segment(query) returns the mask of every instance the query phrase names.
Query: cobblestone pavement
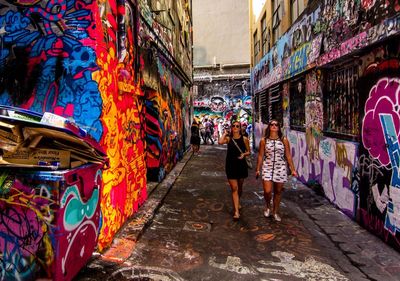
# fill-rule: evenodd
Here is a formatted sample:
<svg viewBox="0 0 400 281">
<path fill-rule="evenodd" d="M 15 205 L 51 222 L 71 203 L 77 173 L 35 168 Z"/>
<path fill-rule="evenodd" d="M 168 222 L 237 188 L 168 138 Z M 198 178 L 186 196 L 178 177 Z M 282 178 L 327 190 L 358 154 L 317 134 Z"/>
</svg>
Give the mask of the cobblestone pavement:
<svg viewBox="0 0 400 281">
<path fill-rule="evenodd" d="M 96 254 L 75 280 L 160 280 L 164 281 L 173 280 L 258 280 L 262 281 L 271 280 L 400 280 L 399 253 L 362 228 L 309 188 L 299 183 L 296 190 L 287 187 L 284 193 L 281 210 L 282 222 L 278 223 L 263 217 L 263 201 L 261 181 L 255 179 L 253 169 L 245 182 L 240 220 L 236 222 L 232 220 L 232 212 L 230 192 L 224 172 L 225 146 L 201 146 L 201 154 L 195 155 L 187 154 L 162 183 L 149 185 L 150 193 L 149 198 L 139 211 L 118 234 L 110 248 L 104 254 Z"/>
</svg>

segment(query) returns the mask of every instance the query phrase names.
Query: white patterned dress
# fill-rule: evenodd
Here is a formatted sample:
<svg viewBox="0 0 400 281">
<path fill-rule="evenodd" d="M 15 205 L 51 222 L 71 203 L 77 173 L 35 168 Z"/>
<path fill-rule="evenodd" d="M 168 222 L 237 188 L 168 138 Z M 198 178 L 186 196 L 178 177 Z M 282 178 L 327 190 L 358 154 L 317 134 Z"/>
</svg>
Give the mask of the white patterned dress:
<svg viewBox="0 0 400 281">
<path fill-rule="evenodd" d="M 265 138 L 265 155 L 263 164 L 262 169 L 262 179 L 266 181 L 271 181 L 281 183 L 287 182 L 287 169 L 285 157 L 285 149 L 283 141 L 280 139 L 274 139 L 276 140 Z"/>
</svg>

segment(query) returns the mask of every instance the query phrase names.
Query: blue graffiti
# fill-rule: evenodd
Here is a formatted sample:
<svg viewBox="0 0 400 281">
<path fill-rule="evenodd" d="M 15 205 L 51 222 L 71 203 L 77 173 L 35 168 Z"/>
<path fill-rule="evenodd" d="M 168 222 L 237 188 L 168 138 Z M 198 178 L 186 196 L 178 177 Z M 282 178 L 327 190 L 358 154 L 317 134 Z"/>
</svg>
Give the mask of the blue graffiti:
<svg viewBox="0 0 400 281">
<path fill-rule="evenodd" d="M 290 58 L 290 62 L 289 67 L 287 73 L 285 73 L 285 77 L 291 77 L 305 70 L 306 67 L 308 62 L 308 54 L 311 47 L 311 43 L 307 43 L 303 46 L 293 54 Z"/>
<path fill-rule="evenodd" d="M 396 203 L 399 204 L 392 199 L 397 199 L 395 194 L 400 194 L 399 190 L 400 188 L 400 178 L 399 174 L 400 156 L 400 149 L 399 140 L 396 132 L 394 123 L 392 115 L 388 114 L 379 114 L 381 125 L 382 125 L 386 143 L 387 150 L 389 155 L 392 168 L 391 189 L 389 201 L 387 207 L 387 211 L 385 221 L 385 227 L 388 231 L 394 235 L 398 232 L 400 232 L 400 228 L 396 225 L 393 219 L 397 214 L 395 209 L 400 207 L 400 206 L 395 206 Z"/>
<path fill-rule="evenodd" d="M 392 116 L 389 114 L 379 114 L 380 119 L 382 127 L 384 132 L 387 150 L 390 158 L 393 174 L 392 172 L 391 185 L 394 187 L 400 188 L 400 178 L 399 174 L 400 168 L 399 170 L 400 160 L 400 147 Z"/>
<path fill-rule="evenodd" d="M 35 87 L 32 93 L 28 92 L 34 99 L 31 104 L 16 104 L 8 88 L 0 93 L 0 104 L 16 106 L 23 106 L 33 111 L 40 112 L 49 111 L 74 120 L 99 142 L 103 134 L 103 126 L 99 120 L 102 108 L 102 101 L 97 82 L 92 79 L 93 72 L 99 69 L 96 62 L 96 53 L 92 47 L 83 45 L 82 40 L 88 39 L 91 23 L 88 19 L 92 12 L 80 4 L 80 9 L 76 11 L 77 1 L 73 0 L 57 0 L 49 2 L 44 9 L 40 4 L 34 5 L 27 5 L 18 11 L 10 11 L 10 7 L 0 9 L 0 25 L 3 29 L 0 52 L 0 71 L 7 73 L 7 68 L 15 68 L 18 63 L 18 50 L 22 49 L 28 54 L 29 59 L 38 70 L 33 77 Z M 32 68 L 27 71 L 21 70 L 27 73 L 26 80 L 30 79 Z M 61 6 L 59 10 L 53 9 L 57 5 Z M 86 1 L 88 5 L 92 1 Z"/>
<path fill-rule="evenodd" d="M 0 257 L 0 281 L 6 280 L 10 281 L 17 280 L 33 280 L 34 276 L 38 269 L 38 264 L 34 261 L 29 261 L 24 257 L 20 248 L 21 241 L 20 241 L 15 237 L 6 234 L 0 231 L 0 237 L 4 242 L 4 249 L 0 249 L 1 254 Z"/>
<path fill-rule="evenodd" d="M 98 205 L 99 199 L 99 189 L 94 189 L 92 195 L 85 204 L 82 199 L 79 191 L 77 186 L 73 185 L 67 189 L 61 200 L 63 205 L 67 204 L 65 208 L 64 217 L 64 226 L 69 232 L 75 229 L 86 219 L 91 219 L 95 213 Z M 68 203 L 66 201 L 71 195 L 72 197 Z"/>
</svg>

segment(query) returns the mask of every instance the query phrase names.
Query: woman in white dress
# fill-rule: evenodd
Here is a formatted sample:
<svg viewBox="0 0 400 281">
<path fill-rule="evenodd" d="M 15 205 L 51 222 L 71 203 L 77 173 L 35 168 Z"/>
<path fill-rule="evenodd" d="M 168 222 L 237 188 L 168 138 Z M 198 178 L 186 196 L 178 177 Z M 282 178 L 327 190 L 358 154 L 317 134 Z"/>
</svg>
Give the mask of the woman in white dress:
<svg viewBox="0 0 400 281">
<path fill-rule="evenodd" d="M 290 151 L 290 146 L 287 138 L 283 136 L 279 122 L 276 120 L 271 120 L 269 123 L 265 133 L 265 137 L 260 140 L 259 149 L 256 171 L 256 177 L 260 176 L 260 169 L 262 164 L 262 175 L 264 195 L 266 205 L 263 216 L 268 217 L 272 214 L 275 220 L 279 222 L 281 218 L 278 213 L 284 184 L 287 180 L 287 170 L 286 159 L 291 172 L 291 175 L 297 177 L 297 173 L 294 166 Z M 272 211 L 271 208 L 272 190 L 274 195 L 273 200 Z"/>
</svg>

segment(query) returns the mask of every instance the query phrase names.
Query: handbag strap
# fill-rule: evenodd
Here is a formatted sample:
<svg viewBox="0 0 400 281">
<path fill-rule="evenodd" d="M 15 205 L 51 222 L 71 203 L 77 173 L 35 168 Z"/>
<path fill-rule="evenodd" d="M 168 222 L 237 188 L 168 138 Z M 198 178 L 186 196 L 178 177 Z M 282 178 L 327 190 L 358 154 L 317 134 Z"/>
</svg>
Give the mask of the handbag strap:
<svg viewBox="0 0 400 281">
<path fill-rule="evenodd" d="M 242 155 L 243 153 L 242 151 L 236 142 L 233 138 L 232 136 L 232 140 L 240 152 Z"/>
</svg>

